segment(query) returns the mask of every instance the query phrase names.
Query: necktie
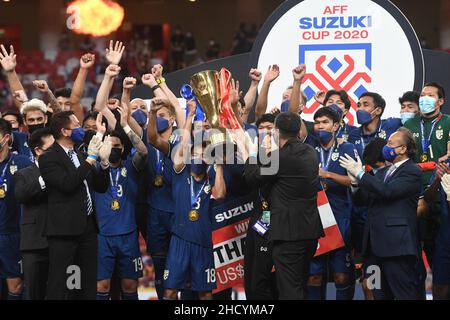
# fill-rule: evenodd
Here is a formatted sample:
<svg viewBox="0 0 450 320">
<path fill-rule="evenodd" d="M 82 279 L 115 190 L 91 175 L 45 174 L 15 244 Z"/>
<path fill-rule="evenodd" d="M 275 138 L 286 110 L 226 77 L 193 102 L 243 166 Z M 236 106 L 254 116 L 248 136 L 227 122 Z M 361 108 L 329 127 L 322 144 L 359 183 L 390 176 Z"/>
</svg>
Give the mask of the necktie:
<svg viewBox="0 0 450 320">
<path fill-rule="evenodd" d="M 93 206 L 91 198 L 88 192 L 87 184 L 85 180 L 84 183 L 84 188 L 86 196 L 86 200 L 85 201 L 87 209 L 87 214 L 88 216 L 92 214 L 93 210 Z M 76 155 L 75 151 L 73 150 L 69 150 L 68 153 L 70 159 L 75 166 L 76 166 L 74 158 Z"/>
<path fill-rule="evenodd" d="M 384 181 L 385 182 L 389 179 L 394 172 L 396 168 L 396 166 L 395 165 L 391 165 L 387 171 L 385 176 Z"/>
</svg>

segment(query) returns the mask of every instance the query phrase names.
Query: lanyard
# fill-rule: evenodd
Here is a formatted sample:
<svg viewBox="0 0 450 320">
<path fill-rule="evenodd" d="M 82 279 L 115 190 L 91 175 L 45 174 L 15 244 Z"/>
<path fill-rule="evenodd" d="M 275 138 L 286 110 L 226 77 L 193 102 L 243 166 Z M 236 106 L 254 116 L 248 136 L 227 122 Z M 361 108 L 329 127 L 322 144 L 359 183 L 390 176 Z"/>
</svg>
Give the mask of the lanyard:
<svg viewBox="0 0 450 320">
<path fill-rule="evenodd" d="M 345 122 L 341 125 L 340 125 L 339 129 L 336 134 L 336 138 L 340 137 L 341 132 L 344 130 L 343 135 L 347 134 L 347 124 Z"/>
<path fill-rule="evenodd" d="M 163 160 L 162 158 L 161 153 L 157 148 L 156 150 L 157 159 L 156 166 L 156 173 L 157 175 L 161 175 L 164 169 L 163 166 Z"/>
<path fill-rule="evenodd" d="M 425 139 L 424 130 L 424 122 L 422 118 L 420 125 L 421 125 L 421 139 L 422 149 L 424 153 L 427 153 L 430 145 L 431 138 L 435 128 L 435 126 L 443 116 L 441 113 L 436 119 L 432 121 L 432 125 L 427 139 Z"/>
<path fill-rule="evenodd" d="M 365 144 L 363 136 L 363 129 L 361 126 L 361 137 L 360 142 L 361 140 L 362 149 L 364 150 L 366 145 Z M 372 134 L 375 135 L 381 131 L 382 124 L 382 120 L 380 118 L 380 124 L 379 122 L 378 129 Z M 367 135 L 370 136 L 372 135 Z"/>
<path fill-rule="evenodd" d="M 0 177 L 0 185 L 3 185 L 5 183 L 5 179 L 6 171 L 12 159 L 12 157 L 10 157 L 4 168 Z"/>
<path fill-rule="evenodd" d="M 194 194 L 194 180 L 192 176 L 190 178 L 190 182 L 191 200 L 191 207 L 195 207 L 194 206 L 198 201 L 198 199 L 201 193 L 206 185 L 206 184 L 208 180 L 205 177 L 205 182 L 204 182 L 196 196 Z"/>
<path fill-rule="evenodd" d="M 332 156 L 334 150 L 335 144 L 333 144 L 333 145 L 329 150 L 329 152 L 326 163 L 325 162 L 325 158 L 324 154 L 325 152 L 323 148 L 321 146 L 320 149 L 321 167 L 325 170 L 328 171 L 328 169 Z"/>
<path fill-rule="evenodd" d="M 120 168 L 115 169 L 117 170 L 115 178 L 115 180 L 114 181 L 111 172 L 111 170 L 110 169 L 109 176 L 110 174 L 111 190 L 113 198 L 117 198 L 118 194 L 118 183 L 120 172 Z"/>
</svg>

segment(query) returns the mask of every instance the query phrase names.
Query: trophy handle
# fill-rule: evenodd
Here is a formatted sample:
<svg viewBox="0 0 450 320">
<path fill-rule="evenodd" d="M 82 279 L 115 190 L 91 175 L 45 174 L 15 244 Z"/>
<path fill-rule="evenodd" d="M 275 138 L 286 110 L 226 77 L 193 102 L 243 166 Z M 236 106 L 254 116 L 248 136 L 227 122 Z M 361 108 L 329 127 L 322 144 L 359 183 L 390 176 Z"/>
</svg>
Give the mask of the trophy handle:
<svg viewBox="0 0 450 320">
<path fill-rule="evenodd" d="M 193 99 L 194 97 L 194 95 L 193 90 L 191 86 L 187 84 L 185 84 L 181 87 L 180 92 L 180 94 L 184 99 L 189 100 Z"/>
</svg>

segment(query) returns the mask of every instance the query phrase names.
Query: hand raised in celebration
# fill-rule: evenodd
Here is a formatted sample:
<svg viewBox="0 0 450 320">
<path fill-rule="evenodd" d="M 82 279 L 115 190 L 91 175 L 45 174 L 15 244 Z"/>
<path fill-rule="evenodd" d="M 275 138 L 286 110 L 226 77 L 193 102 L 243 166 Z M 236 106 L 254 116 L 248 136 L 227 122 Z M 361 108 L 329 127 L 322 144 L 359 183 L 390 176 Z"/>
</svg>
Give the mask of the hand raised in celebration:
<svg viewBox="0 0 450 320">
<path fill-rule="evenodd" d="M 126 77 L 123 82 L 123 88 L 127 90 L 131 90 L 132 89 L 136 86 L 137 80 L 133 77 Z"/>
<path fill-rule="evenodd" d="M 0 47 L 0 63 L 5 71 L 6 72 L 10 72 L 14 71 L 17 65 L 16 56 L 15 51 L 14 53 L 14 48 L 11 44 L 10 48 L 10 52 L 9 55 L 3 44 Z"/>
<path fill-rule="evenodd" d="M 125 49 L 125 47 L 122 42 L 116 41 L 115 46 L 113 40 L 111 40 L 110 43 L 109 48 L 106 48 L 106 60 L 111 64 L 118 65 L 120 62 L 122 58 L 123 53 Z"/>
<path fill-rule="evenodd" d="M 293 76 L 295 81 L 297 81 L 301 82 L 303 79 L 306 73 L 306 65 L 304 64 L 302 64 L 293 69 Z"/>
<path fill-rule="evenodd" d="M 44 80 L 36 80 L 32 82 L 33 86 L 41 92 L 46 93 L 50 90 L 49 89 L 47 82 Z"/>
<path fill-rule="evenodd" d="M 278 65 L 274 64 L 274 65 L 269 66 L 268 70 L 265 75 L 264 77 L 264 81 L 269 82 L 271 82 L 278 78 L 280 74 L 280 70 Z"/>
<path fill-rule="evenodd" d="M 249 76 L 252 82 L 256 82 L 259 83 L 262 78 L 262 73 L 258 70 L 254 68 L 252 68 L 249 73 Z"/>
<path fill-rule="evenodd" d="M 109 78 L 113 78 L 117 77 L 120 73 L 121 69 L 119 66 L 112 64 L 110 64 L 107 68 L 105 72 L 105 75 L 109 77 Z"/>
<path fill-rule="evenodd" d="M 158 64 L 154 66 L 153 67 L 151 71 L 152 75 L 157 79 L 161 78 L 163 73 L 163 66 L 159 64 Z"/>
<path fill-rule="evenodd" d="M 149 73 L 150 74 L 144 74 L 141 79 L 143 84 L 148 86 L 152 88 L 153 87 L 157 85 L 156 79 L 155 79 L 154 75 Z"/>
<path fill-rule="evenodd" d="M 95 63 L 95 55 L 90 53 L 87 53 L 82 56 L 80 60 L 80 67 L 83 69 L 88 69 L 92 67 Z"/>
</svg>

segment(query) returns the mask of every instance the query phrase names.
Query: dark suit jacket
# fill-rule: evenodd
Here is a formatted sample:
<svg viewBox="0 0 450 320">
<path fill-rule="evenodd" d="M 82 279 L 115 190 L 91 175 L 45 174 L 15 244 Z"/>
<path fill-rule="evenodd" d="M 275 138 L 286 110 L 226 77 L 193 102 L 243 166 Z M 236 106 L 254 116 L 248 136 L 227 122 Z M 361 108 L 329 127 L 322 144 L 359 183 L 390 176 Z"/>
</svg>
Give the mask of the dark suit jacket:
<svg viewBox="0 0 450 320">
<path fill-rule="evenodd" d="M 272 154 L 273 159 L 270 165 L 274 166 L 279 154 L 279 168 L 277 172 L 271 175 L 262 174 L 263 167 L 256 164 L 249 164 L 250 159 L 246 163 L 244 175 L 248 184 L 254 187 L 258 187 L 269 184 L 271 188 L 269 197 L 271 216 L 271 220 L 268 237 L 269 241 L 282 240 L 287 241 L 310 240 L 317 239 L 323 236 L 323 229 L 317 206 L 318 172 L 319 165 L 316 154 L 313 148 L 297 139 L 290 139 L 276 154 Z"/>
<path fill-rule="evenodd" d="M 367 219 L 365 224 L 363 240 L 363 253 L 368 255 L 370 250 L 376 257 L 391 257 L 409 255 L 419 256 L 419 243 L 417 231 L 417 207 L 418 201 L 422 188 L 422 172 L 412 160 L 408 160 L 397 168 L 391 177 L 385 183 L 384 180 L 388 167 L 381 170 L 374 176 L 368 174 L 364 174 L 360 182 L 360 188 L 357 192 L 354 197 L 356 204 L 367 204 L 368 210 Z"/>
<path fill-rule="evenodd" d="M 47 216 L 47 194 L 45 189 L 43 190 L 38 180 L 41 174 L 39 168 L 35 165 L 20 170 L 14 175 L 15 185 L 15 196 L 17 201 L 23 205 L 22 214 L 21 231 L 20 250 L 31 250 L 44 249 L 48 247 L 47 239 L 44 234 L 44 230 Z"/>
<path fill-rule="evenodd" d="M 108 170 L 97 169 L 87 163 L 81 154 L 77 153 L 80 161 L 80 165 L 77 169 L 64 150 L 56 141 L 53 146 L 46 151 L 39 159 L 39 165 L 42 176 L 46 184 L 48 196 L 48 215 L 46 229 L 46 236 L 73 236 L 80 235 L 84 232 L 88 218 L 87 214 L 86 195 L 84 184 L 85 179 L 88 183 L 91 192 L 96 191 L 100 193 L 106 192 L 109 182 Z"/>
</svg>

